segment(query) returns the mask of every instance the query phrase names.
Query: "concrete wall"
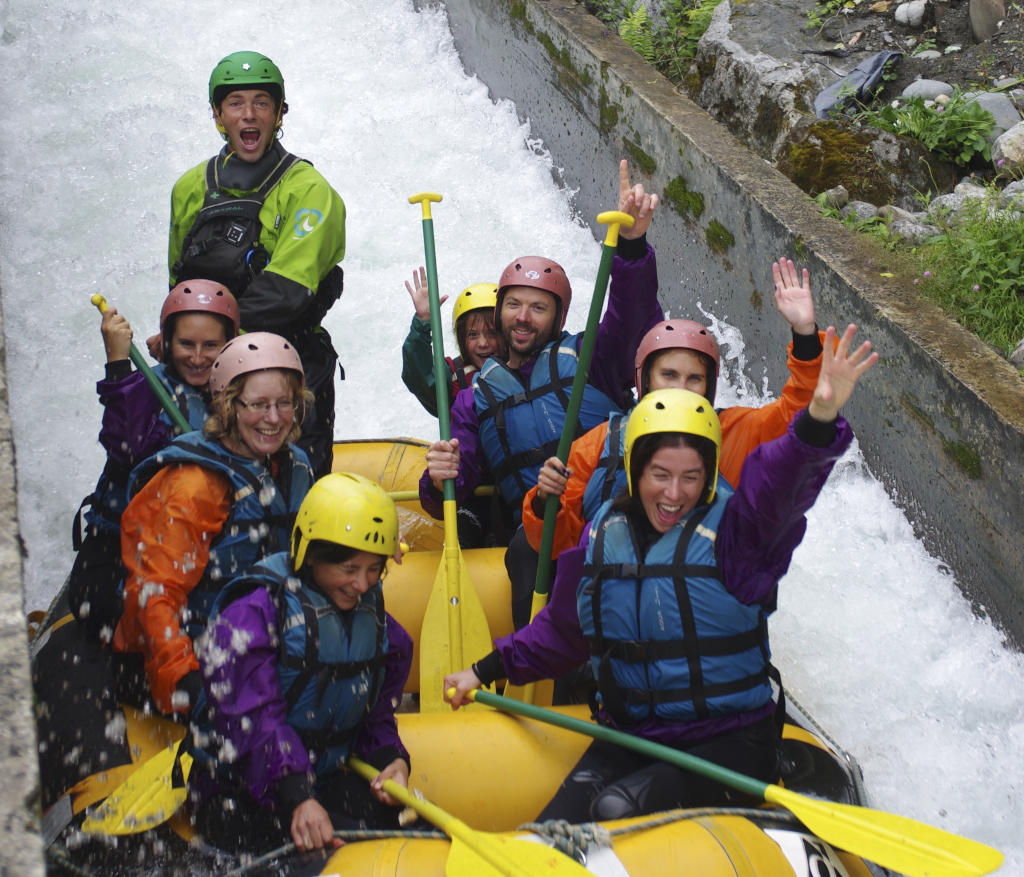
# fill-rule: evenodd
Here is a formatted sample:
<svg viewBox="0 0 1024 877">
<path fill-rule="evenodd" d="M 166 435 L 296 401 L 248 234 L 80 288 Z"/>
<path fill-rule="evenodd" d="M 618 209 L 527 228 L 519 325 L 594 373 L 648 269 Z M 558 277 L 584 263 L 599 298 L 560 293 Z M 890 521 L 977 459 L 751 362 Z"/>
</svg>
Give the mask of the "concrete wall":
<svg viewBox="0 0 1024 877">
<path fill-rule="evenodd" d="M 993 615 L 1018 646 L 1024 643 L 1024 478 L 1024 382 L 1004 360 L 917 295 L 910 278 L 883 278 L 884 253 L 821 215 L 796 186 L 748 150 L 581 7 L 566 0 L 445 0 L 456 44 L 467 70 L 487 84 L 493 98 L 511 98 L 553 155 L 586 221 L 616 205 L 616 162 L 628 156 L 634 178 L 665 197 L 666 207 L 655 219 L 649 237 L 658 252 L 662 301 L 673 317 L 701 318 L 695 301 L 743 329 L 749 375 L 760 382 L 763 364 L 774 392 L 782 388 L 788 328 L 772 304 L 771 259 L 788 255 L 810 269 L 820 326 L 856 322 L 882 355 L 882 363 L 868 374 L 847 409 L 868 463 L 932 550 L 946 562 L 976 607 Z"/>
<path fill-rule="evenodd" d="M 22 572 L 22 542 L 18 526 L 14 446 L 9 413 L 4 346 L 0 346 L 0 779 L 0 877 L 35 877 L 44 873 L 42 840 L 39 831 L 39 774 L 24 604 Z M 0 313 L 0 345 L 3 345 L 2 311 Z"/>
</svg>

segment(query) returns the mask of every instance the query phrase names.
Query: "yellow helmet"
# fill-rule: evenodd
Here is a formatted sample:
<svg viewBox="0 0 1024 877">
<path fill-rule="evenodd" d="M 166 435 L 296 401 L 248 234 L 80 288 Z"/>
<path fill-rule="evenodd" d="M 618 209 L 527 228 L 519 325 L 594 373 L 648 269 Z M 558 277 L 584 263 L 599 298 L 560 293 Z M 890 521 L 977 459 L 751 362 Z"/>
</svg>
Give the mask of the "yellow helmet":
<svg viewBox="0 0 1024 877">
<path fill-rule="evenodd" d="M 478 283 L 467 287 L 460 294 L 454 303 L 452 317 L 452 328 L 455 333 L 458 319 L 465 313 L 472 310 L 486 308 L 493 312 L 497 302 L 497 285 L 492 283 Z"/>
<path fill-rule="evenodd" d="M 631 476 L 631 455 L 635 442 L 642 436 L 659 433 L 685 433 L 710 439 L 716 446 L 715 468 L 705 502 L 709 503 L 714 499 L 721 456 L 722 433 L 719 418 L 710 402 L 698 394 L 684 389 L 665 389 L 646 393 L 630 414 L 626 428 L 624 443 L 624 458 L 630 494 L 635 496 Z"/>
<path fill-rule="evenodd" d="M 301 569 L 309 543 L 314 540 L 321 540 L 374 554 L 393 555 L 398 547 L 398 516 L 394 503 L 379 484 L 360 475 L 348 473 L 334 473 L 323 477 L 312 486 L 300 506 L 292 534 L 291 553 L 294 570 Z"/>
</svg>

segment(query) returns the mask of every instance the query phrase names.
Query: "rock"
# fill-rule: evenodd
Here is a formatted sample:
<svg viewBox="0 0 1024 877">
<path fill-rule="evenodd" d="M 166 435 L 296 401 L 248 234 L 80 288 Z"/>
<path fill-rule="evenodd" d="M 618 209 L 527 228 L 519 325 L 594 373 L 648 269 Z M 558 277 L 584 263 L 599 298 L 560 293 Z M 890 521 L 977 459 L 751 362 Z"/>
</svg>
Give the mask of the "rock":
<svg viewBox="0 0 1024 877">
<path fill-rule="evenodd" d="M 887 221 L 892 222 L 899 220 L 914 222 L 920 218 L 923 218 L 926 214 L 917 215 L 893 205 L 886 205 L 878 208 L 877 215 Z"/>
<path fill-rule="evenodd" d="M 893 37 L 887 32 L 883 32 L 882 37 L 883 43 L 887 45 L 891 45 L 894 41 Z"/>
<path fill-rule="evenodd" d="M 1018 110 L 1024 112 L 1024 89 L 1014 89 L 1009 92 L 1008 96 Z"/>
<path fill-rule="evenodd" d="M 995 88 L 1004 88 L 1008 86 L 1013 85 L 1019 82 L 1019 77 L 1012 77 L 1002 77 L 996 80 L 993 84 Z"/>
<path fill-rule="evenodd" d="M 842 184 L 853 199 L 879 206 L 890 204 L 909 210 L 915 209 L 917 192 L 949 191 L 954 183 L 950 166 L 936 159 L 917 140 L 870 127 L 857 127 L 845 120 L 817 120 L 807 127 L 795 130 L 782 148 L 778 169 L 805 192 L 813 196 Z"/>
<path fill-rule="evenodd" d="M 826 203 L 834 209 L 840 210 L 848 204 L 849 200 L 849 195 L 847 189 L 840 185 L 826 191 Z"/>
<path fill-rule="evenodd" d="M 852 201 L 840 211 L 840 217 L 845 220 L 851 215 L 855 215 L 859 221 L 865 221 L 874 218 L 878 215 L 878 209 L 875 205 L 861 201 Z"/>
<path fill-rule="evenodd" d="M 983 42 L 992 38 L 999 30 L 999 24 L 1006 16 L 1006 9 L 1003 0 L 969 0 L 969 19 L 972 35 L 977 42 Z"/>
<path fill-rule="evenodd" d="M 987 138 L 989 143 L 994 143 L 1001 135 L 1021 122 L 1021 115 L 1011 100 L 1005 94 L 990 92 L 964 92 L 963 99 L 978 102 L 984 109 L 993 114 L 995 121 L 992 131 Z"/>
<path fill-rule="evenodd" d="M 989 192 L 983 187 L 971 182 L 962 181 L 954 187 L 954 194 L 962 194 L 971 197 L 985 198 Z"/>
<path fill-rule="evenodd" d="M 993 145 L 991 151 L 992 161 L 1001 176 L 1019 178 L 1024 175 L 1024 123 L 1019 123 L 998 138 Z"/>
<path fill-rule="evenodd" d="M 927 0 L 910 0 L 910 2 L 906 2 L 897 7 L 895 15 L 896 21 L 909 27 L 920 27 L 924 19 L 927 4 Z"/>
<path fill-rule="evenodd" d="M 944 54 L 947 55 L 957 52 L 961 51 L 962 47 L 956 43 L 952 45 L 948 45 L 944 50 Z"/>
<path fill-rule="evenodd" d="M 894 237 L 900 238 L 915 246 L 923 244 L 930 238 L 940 234 L 941 230 L 937 226 L 906 219 L 897 219 L 890 224 L 890 240 Z"/>
<path fill-rule="evenodd" d="M 734 3 L 724 0 L 715 10 L 709 27 L 698 44 L 696 59 L 697 75 L 687 78 L 687 94 L 762 158 L 774 161 L 790 132 L 815 117 L 813 102 L 818 93 L 840 78 L 798 50 L 803 46 L 821 46 L 818 38 L 804 35 L 803 29 L 807 24 L 804 0 L 779 0 L 770 4 L 756 3 Z M 828 59 L 829 66 L 842 75 L 856 65 L 856 54 L 847 59 Z M 855 20 L 842 24 L 850 32 L 858 31 Z"/>
<path fill-rule="evenodd" d="M 935 103 L 941 105 L 945 105 L 952 97 L 949 95 L 940 94 L 935 97 Z"/>
<path fill-rule="evenodd" d="M 935 197 L 929 205 L 928 210 L 929 217 L 936 220 L 942 218 L 949 220 L 955 219 L 960 212 L 967 206 L 972 206 L 980 203 L 984 200 L 973 195 L 961 193 L 952 193 Z M 996 212 L 996 207 L 992 205 L 987 209 L 990 217 Z"/>
<path fill-rule="evenodd" d="M 919 52 L 913 55 L 914 58 L 922 60 L 933 60 L 943 57 L 939 52 L 932 50 Z"/>
<path fill-rule="evenodd" d="M 1014 209 L 1024 210 L 1024 182 L 1020 181 L 1014 181 L 1007 186 L 1000 194 L 1000 203 L 1002 207 L 1007 208 L 1014 206 Z"/>
<path fill-rule="evenodd" d="M 1017 369 L 1024 368 L 1024 339 L 1022 339 L 1011 354 L 1009 360 Z"/>
<path fill-rule="evenodd" d="M 902 97 L 908 97 L 920 96 L 926 99 L 931 99 L 936 100 L 941 96 L 950 97 L 953 92 L 953 88 L 950 84 L 936 80 L 922 79 L 911 83 L 902 91 Z"/>
</svg>

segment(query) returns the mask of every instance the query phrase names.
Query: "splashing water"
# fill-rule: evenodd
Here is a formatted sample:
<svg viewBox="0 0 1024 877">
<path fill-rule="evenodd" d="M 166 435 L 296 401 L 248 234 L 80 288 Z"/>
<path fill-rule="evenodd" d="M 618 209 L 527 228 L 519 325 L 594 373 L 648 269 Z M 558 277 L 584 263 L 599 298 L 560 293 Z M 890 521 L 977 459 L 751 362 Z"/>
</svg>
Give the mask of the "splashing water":
<svg viewBox="0 0 1024 877">
<path fill-rule="evenodd" d="M 581 329 L 600 251 L 589 231 L 574 220 L 571 195 L 553 184 L 553 162 L 508 102 L 492 103 L 483 84 L 463 73 L 442 12 L 414 13 L 408 0 L 260 3 L 125 4 L 80 0 L 0 0 L 0 108 L 0 261 L 12 412 L 18 459 L 19 513 L 27 546 L 26 601 L 30 609 L 47 604 L 71 565 L 70 530 L 73 513 L 103 467 L 94 382 L 103 376 L 103 348 L 90 295 L 100 291 L 131 320 L 138 340 L 153 333 L 166 287 L 166 224 L 169 190 L 179 174 L 213 154 L 220 145 L 205 105 L 207 71 L 227 52 L 254 47 L 271 56 L 285 72 L 291 111 L 285 121 L 286 146 L 310 160 L 341 193 L 348 208 L 345 296 L 326 319 L 348 377 L 338 388 L 337 437 L 434 436 L 436 424 L 400 384 L 400 349 L 413 312 L 403 283 L 423 260 L 419 211 L 405 201 L 415 191 L 436 190 L 446 197 L 434 210 L 442 293 L 494 278 L 509 259 L 528 251 L 553 255 L 564 265 L 577 291 L 568 328 Z M 1008 855 L 1002 874 L 1024 874 L 1024 658 L 1005 649 L 993 624 L 973 616 L 949 572 L 914 539 L 911 527 L 867 470 L 855 445 L 839 463 L 809 518 L 808 532 L 782 585 L 772 629 L 775 658 L 793 692 L 839 742 L 860 758 L 875 805 L 996 845 Z M 743 356 L 742 332 L 705 301 L 702 311 L 724 349 L 719 404 L 759 405 L 771 399 L 764 375 L 755 375 Z M 608 202 L 613 203 L 616 180 L 608 178 Z M 662 276 L 665 290 L 679 281 Z"/>
</svg>

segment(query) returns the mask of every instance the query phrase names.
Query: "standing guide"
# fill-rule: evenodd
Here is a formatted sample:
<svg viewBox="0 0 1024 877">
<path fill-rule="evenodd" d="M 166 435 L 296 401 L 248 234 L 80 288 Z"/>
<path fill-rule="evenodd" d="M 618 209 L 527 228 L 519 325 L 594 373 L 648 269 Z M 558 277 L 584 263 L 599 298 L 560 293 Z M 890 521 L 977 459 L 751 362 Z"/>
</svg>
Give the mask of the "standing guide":
<svg viewBox="0 0 1024 877">
<path fill-rule="evenodd" d="M 171 284 L 190 278 L 208 278 L 226 285 L 238 298 L 242 331 L 269 331 L 287 338 L 299 354 L 314 401 L 306 413 L 300 447 L 306 451 L 317 478 L 331 471 L 335 399 L 334 374 L 338 359 L 330 337 L 320 322 L 343 291 L 343 271 L 337 264 L 345 253 L 345 206 L 340 196 L 309 162 L 291 154 L 281 146 L 282 119 L 288 110 L 282 73 L 270 59 L 256 52 L 236 52 L 222 59 L 210 76 L 209 97 L 216 125 L 226 144 L 219 154 L 184 173 L 173 187 L 168 258 Z M 154 356 L 159 338 L 148 339 Z"/>
</svg>

